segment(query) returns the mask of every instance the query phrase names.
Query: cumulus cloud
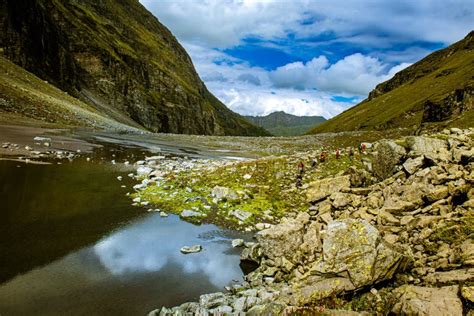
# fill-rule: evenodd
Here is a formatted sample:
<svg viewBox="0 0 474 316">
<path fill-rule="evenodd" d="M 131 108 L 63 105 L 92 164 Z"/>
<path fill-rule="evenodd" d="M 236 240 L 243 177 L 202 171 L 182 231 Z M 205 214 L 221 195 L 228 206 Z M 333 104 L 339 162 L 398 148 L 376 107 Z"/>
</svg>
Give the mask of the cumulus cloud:
<svg viewBox="0 0 474 316">
<path fill-rule="evenodd" d="M 356 0 L 296 0 L 292 1 L 270 0 L 201 0 L 192 1 L 139 0 L 149 9 L 172 31 L 191 56 L 198 72 L 212 93 L 233 110 L 241 114 L 264 115 L 279 110 L 298 115 L 322 115 L 328 118 L 338 114 L 362 99 L 377 84 L 390 78 L 397 72 L 429 53 L 436 47 L 445 46 L 461 38 L 474 28 L 474 11 L 470 0 L 390 1 Z M 279 51 L 291 57 L 291 62 L 271 70 L 253 60 L 232 56 L 230 51 L 236 47 L 251 49 L 255 47 Z M 352 98 L 352 102 L 343 103 L 334 101 L 336 95 Z"/>
<path fill-rule="evenodd" d="M 390 68 L 378 59 L 373 57 L 367 56 L 357 53 L 344 58 L 329 66 L 328 59 L 324 56 L 317 57 L 306 63 L 298 62 L 288 64 L 278 68 L 270 73 L 270 79 L 276 87 L 292 88 L 299 89 L 314 89 L 341 94 L 356 95 L 362 96 L 366 94 L 375 87 L 375 85 L 390 78 L 396 73 L 409 65 L 405 63 Z"/>
</svg>

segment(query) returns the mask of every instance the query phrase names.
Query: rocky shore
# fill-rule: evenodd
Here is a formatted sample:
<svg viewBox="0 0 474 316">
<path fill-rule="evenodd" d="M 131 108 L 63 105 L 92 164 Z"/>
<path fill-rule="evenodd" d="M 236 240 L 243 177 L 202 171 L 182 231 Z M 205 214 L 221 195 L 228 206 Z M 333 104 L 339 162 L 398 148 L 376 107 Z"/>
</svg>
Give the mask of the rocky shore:
<svg viewBox="0 0 474 316">
<path fill-rule="evenodd" d="M 255 243 L 245 243 L 241 258 L 243 262 L 254 264 L 255 269 L 245 276 L 245 282 L 229 287 L 223 292 L 202 295 L 198 301 L 171 308 L 165 307 L 152 311 L 150 315 L 286 314 L 298 313 L 336 315 L 380 314 L 441 315 L 473 315 L 474 267 L 474 169 L 474 130 L 453 129 L 437 134 L 376 141 L 367 155 L 334 170 L 323 166 L 305 172 L 302 187 L 296 187 L 293 182 L 294 171 L 282 169 L 280 193 L 286 197 L 293 195 L 299 197 L 291 200 L 294 205 L 282 204 L 282 209 L 249 211 L 250 215 L 235 213 L 233 207 L 241 205 L 246 193 L 250 201 L 259 196 L 254 191 L 242 193 L 230 187 L 222 188 L 210 187 L 205 193 L 190 181 L 180 190 L 173 191 L 166 195 L 188 199 L 181 192 L 198 192 L 200 197 L 185 215 L 195 215 L 212 222 L 222 208 L 223 217 L 237 217 L 229 221 L 248 230 L 257 230 Z M 166 187 L 170 180 L 176 185 L 182 171 L 193 170 L 193 174 L 211 174 L 217 172 L 223 177 L 222 168 L 232 168 L 243 184 L 259 175 L 252 173 L 241 174 L 237 166 L 243 162 L 192 161 L 180 164 L 179 168 L 171 163 L 158 164 L 154 167 L 144 161 L 141 169 L 142 182 L 136 189 L 140 198 L 136 203 L 150 203 L 144 198 L 151 195 L 150 187 Z M 289 164 L 316 156 L 317 152 L 307 152 L 282 158 Z M 169 208 L 166 212 L 182 212 Z M 162 202 L 161 198 L 150 202 Z M 149 195 L 140 195 L 144 190 Z"/>
</svg>

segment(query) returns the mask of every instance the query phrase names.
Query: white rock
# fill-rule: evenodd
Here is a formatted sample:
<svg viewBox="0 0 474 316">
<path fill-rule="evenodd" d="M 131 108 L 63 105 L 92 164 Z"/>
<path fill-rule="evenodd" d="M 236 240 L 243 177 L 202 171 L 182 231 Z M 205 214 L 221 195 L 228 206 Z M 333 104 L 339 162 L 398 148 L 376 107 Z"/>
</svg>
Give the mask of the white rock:
<svg viewBox="0 0 474 316">
<path fill-rule="evenodd" d="M 232 247 L 236 248 L 237 247 L 242 247 L 244 244 L 244 240 L 242 239 L 235 239 L 233 240 L 232 241 Z"/>
<path fill-rule="evenodd" d="M 202 251 L 202 246 L 200 245 L 194 245 L 192 246 L 185 246 L 180 249 L 180 251 L 184 254 L 196 253 Z"/>
</svg>

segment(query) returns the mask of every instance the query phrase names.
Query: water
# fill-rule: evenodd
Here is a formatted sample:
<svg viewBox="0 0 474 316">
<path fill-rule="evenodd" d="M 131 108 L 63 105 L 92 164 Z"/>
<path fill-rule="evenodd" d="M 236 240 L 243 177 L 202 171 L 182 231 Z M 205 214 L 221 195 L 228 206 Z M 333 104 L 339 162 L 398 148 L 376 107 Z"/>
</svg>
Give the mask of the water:
<svg viewBox="0 0 474 316">
<path fill-rule="evenodd" d="M 134 183 L 125 175 L 131 171 L 123 164 L 112 165 L 96 155 L 91 163 L 81 159 L 59 165 L 27 165 L 9 161 L 0 161 L 0 255 L 0 315 L 22 315 L 26 314 L 45 315 L 142 315 L 159 306 L 171 306 L 197 299 L 200 294 L 223 290 L 224 286 L 242 278 L 242 272 L 239 266 L 239 250 L 231 248 L 231 239 L 242 237 L 240 233 L 220 229 L 213 225 L 198 226 L 181 221 L 177 216 L 171 215 L 167 218 L 162 218 L 156 213 L 148 213 L 144 209 L 133 207 L 129 198 L 124 195 Z M 200 244 L 205 248 L 201 253 L 183 255 L 179 250 L 182 246 Z M 130 156 L 130 151 L 117 151 L 117 161 Z M 121 183 L 115 178 L 120 174 L 124 179 Z"/>
</svg>

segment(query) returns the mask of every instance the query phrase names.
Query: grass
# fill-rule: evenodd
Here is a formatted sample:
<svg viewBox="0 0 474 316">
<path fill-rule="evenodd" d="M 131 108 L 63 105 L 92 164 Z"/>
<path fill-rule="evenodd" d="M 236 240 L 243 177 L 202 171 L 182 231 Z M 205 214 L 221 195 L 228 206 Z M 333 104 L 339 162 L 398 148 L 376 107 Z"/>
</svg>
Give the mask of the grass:
<svg viewBox="0 0 474 316">
<path fill-rule="evenodd" d="M 326 163 L 321 164 L 316 168 L 310 168 L 312 155 L 308 155 L 298 159 L 287 156 L 266 158 L 235 163 L 212 170 L 185 171 L 177 174 L 168 173 L 163 181 L 156 185 L 149 186 L 145 189 L 134 194 L 134 196 L 150 202 L 153 206 L 172 213 L 179 214 L 184 210 L 193 210 L 204 214 L 203 221 L 238 229 L 243 229 L 261 222 L 274 223 L 289 213 L 296 213 L 307 210 L 309 204 L 306 200 L 304 186 L 314 180 L 342 173 L 351 166 L 362 166 L 359 160 L 350 161 L 348 157 L 342 157 L 336 160 L 333 155 Z M 211 195 L 212 189 L 217 186 L 229 188 L 240 197 L 235 200 L 225 200 L 218 201 Z M 304 162 L 306 167 L 302 183 L 303 188 L 296 187 L 297 165 L 300 160 Z M 253 215 L 243 223 L 235 217 L 228 214 L 235 210 L 242 210 Z"/>
<path fill-rule="evenodd" d="M 433 54 L 396 75 L 393 79 L 379 85 L 376 89 L 385 89 L 389 91 L 365 101 L 313 129 L 310 133 L 334 132 L 352 130 L 370 130 L 375 129 L 382 130 L 387 128 L 400 127 L 410 128 L 414 130 L 422 123 L 423 105 L 428 99 L 436 103 L 440 102 L 455 90 L 474 84 L 472 75 L 474 70 L 474 55 L 471 49 L 465 48 L 472 40 L 472 36 L 469 42 L 461 41 L 446 49 Z M 450 122 L 451 126 L 473 127 L 473 109 L 462 114 L 460 118 Z M 401 77 L 401 82 L 397 84 Z"/>
</svg>

